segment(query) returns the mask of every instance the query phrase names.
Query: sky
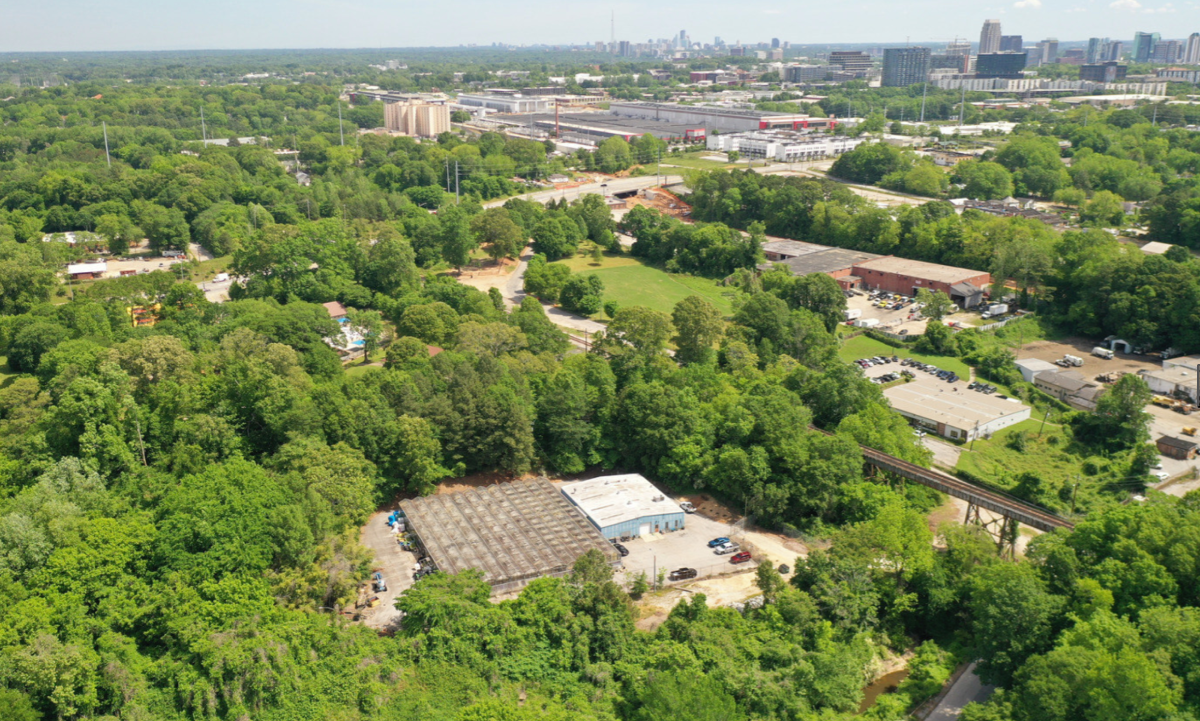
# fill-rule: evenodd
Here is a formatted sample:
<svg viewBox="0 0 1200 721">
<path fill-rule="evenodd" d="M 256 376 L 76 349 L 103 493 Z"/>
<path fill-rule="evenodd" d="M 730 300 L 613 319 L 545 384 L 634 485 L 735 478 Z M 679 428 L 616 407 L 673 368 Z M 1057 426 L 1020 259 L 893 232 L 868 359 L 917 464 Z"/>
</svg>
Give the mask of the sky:
<svg viewBox="0 0 1200 721">
<path fill-rule="evenodd" d="M 781 0 L 672 0 L 595 2 L 579 0 L 451 0 L 447 2 L 400 0 L 115 0 L 0 0 L 0 52 L 47 51 L 314 48 L 383 48 L 507 44 L 581 44 L 610 39 L 610 18 L 615 12 L 616 38 L 638 42 L 673 36 L 685 28 L 693 41 L 759 42 L 775 37 L 797 44 L 944 42 L 960 37 L 977 41 L 984 18 L 1001 19 L 1004 34 L 1021 34 L 1028 44 L 1048 36 L 1067 41 L 1097 36 L 1131 40 L 1134 31 L 1160 32 L 1164 38 L 1181 38 L 1200 30 L 1200 0 L 1021 0 L 970 2 L 959 0 L 842 0 L 798 3 Z"/>
</svg>

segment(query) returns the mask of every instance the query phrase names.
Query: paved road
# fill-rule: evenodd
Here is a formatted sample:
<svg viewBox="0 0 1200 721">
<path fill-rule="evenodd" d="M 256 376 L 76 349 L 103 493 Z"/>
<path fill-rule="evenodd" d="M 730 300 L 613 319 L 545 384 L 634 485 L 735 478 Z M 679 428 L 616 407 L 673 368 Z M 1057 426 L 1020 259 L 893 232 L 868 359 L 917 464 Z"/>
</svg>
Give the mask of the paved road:
<svg viewBox="0 0 1200 721">
<path fill-rule="evenodd" d="M 651 175 L 639 177 L 608 180 L 603 183 L 592 183 L 570 188 L 539 191 L 516 197 L 543 203 L 553 200 L 565 199 L 571 201 L 588 194 L 610 194 L 654 187 L 661 183 L 667 185 L 682 182 L 682 176 L 676 175 L 657 176 Z M 485 208 L 502 206 L 507 199 L 485 202 Z"/>
<path fill-rule="evenodd" d="M 957 680 L 931 714 L 927 717 L 925 721 L 951 721 L 958 718 L 963 708 L 969 703 L 974 702 L 981 703 L 987 700 L 996 688 L 992 686 L 984 685 L 975 672 L 975 665 L 974 661 Z"/>
</svg>

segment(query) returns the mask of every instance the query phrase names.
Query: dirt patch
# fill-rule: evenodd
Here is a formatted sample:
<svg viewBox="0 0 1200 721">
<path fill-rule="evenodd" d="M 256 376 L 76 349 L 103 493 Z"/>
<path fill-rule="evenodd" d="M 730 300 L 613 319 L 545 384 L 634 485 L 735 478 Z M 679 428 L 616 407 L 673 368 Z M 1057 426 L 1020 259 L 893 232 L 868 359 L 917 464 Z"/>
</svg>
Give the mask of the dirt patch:
<svg viewBox="0 0 1200 721">
<path fill-rule="evenodd" d="M 510 276 L 519 265 L 519 260 L 504 258 L 498 262 L 488 259 L 477 259 L 473 261 L 454 275 L 459 282 L 482 291 L 487 292 L 491 287 L 503 288 Z M 522 249 L 522 254 L 526 251 Z"/>
<path fill-rule="evenodd" d="M 742 520 L 742 516 L 707 494 L 699 493 L 680 496 L 678 500 L 686 500 L 694 505 L 698 514 L 710 519 L 733 524 Z"/>
<path fill-rule="evenodd" d="M 1161 368 L 1161 361 L 1154 357 L 1116 353 L 1114 359 L 1108 360 L 1091 355 L 1091 351 L 1098 345 L 1094 340 L 1077 337 L 1072 337 L 1056 341 L 1037 341 L 1026 344 L 1015 352 L 1018 359 L 1037 359 L 1053 362 L 1062 358 L 1067 354 L 1075 355 L 1084 359 L 1084 367 L 1067 370 L 1077 370 L 1090 380 L 1100 374 L 1116 371 L 1135 373 L 1140 370 L 1156 370 Z"/>
</svg>

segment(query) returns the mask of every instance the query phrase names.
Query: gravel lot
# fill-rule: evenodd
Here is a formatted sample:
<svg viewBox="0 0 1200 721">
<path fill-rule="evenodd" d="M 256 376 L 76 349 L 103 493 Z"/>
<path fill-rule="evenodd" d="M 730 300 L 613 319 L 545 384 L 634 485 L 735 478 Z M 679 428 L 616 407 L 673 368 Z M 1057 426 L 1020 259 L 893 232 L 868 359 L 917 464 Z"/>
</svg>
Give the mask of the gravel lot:
<svg viewBox="0 0 1200 721">
<path fill-rule="evenodd" d="M 386 522 L 390 510 L 374 513 L 361 530 L 360 539 L 363 545 L 374 552 L 375 558 L 371 570 L 381 572 L 388 585 L 388 591 L 379 594 L 367 593 L 367 597 L 378 594 L 381 603 L 375 608 L 362 608 L 362 622 L 369 627 L 384 631 L 394 631 L 400 621 L 400 613 L 394 607 L 395 599 L 413 584 L 412 575 L 417 559 L 413 553 L 402 551 Z"/>
</svg>

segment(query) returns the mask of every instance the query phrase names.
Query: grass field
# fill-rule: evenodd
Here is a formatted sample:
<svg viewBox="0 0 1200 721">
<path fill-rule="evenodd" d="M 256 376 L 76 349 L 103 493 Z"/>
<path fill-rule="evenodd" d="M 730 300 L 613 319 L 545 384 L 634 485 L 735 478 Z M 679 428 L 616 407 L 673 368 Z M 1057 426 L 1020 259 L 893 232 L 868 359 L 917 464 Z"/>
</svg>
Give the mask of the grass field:
<svg viewBox="0 0 1200 721">
<path fill-rule="evenodd" d="M 668 165 L 692 169 L 703 170 L 710 170 L 727 168 L 731 165 L 725 162 L 703 159 L 704 156 L 716 154 L 707 152 L 690 153 L 679 156 L 664 156 L 661 163 L 665 166 Z M 644 167 L 653 168 L 654 164 L 648 164 Z"/>
<path fill-rule="evenodd" d="M 1042 420 L 1038 418 L 1024 421 L 998 432 L 990 439 L 978 439 L 970 451 L 970 444 L 966 445 L 956 467 L 975 476 L 1003 486 L 1008 486 L 1022 473 L 1031 472 L 1051 482 L 1060 482 L 1080 472 L 1081 459 L 1065 450 L 1070 445 L 1060 426 L 1048 422 L 1039 438 L 1039 431 L 1042 427 Z M 1023 451 L 1018 451 L 1008 446 L 1008 439 L 1017 432 L 1025 432 L 1028 440 Z"/>
<path fill-rule="evenodd" d="M 839 357 L 848 363 L 861 358 L 876 356 L 897 356 L 901 358 L 913 358 L 922 362 L 935 365 L 940 368 L 954 372 L 964 379 L 969 378 L 969 367 L 959 359 L 951 357 L 921 354 L 902 348 L 895 348 L 864 335 L 846 341 L 839 351 Z"/>
<path fill-rule="evenodd" d="M 605 254 L 604 261 L 597 266 L 586 253 L 557 262 L 567 266 L 575 273 L 595 273 L 605 284 L 604 301 L 615 301 L 622 306 L 640 305 L 669 314 L 679 301 L 691 295 L 699 295 L 712 303 L 727 316 L 733 314 L 731 300 L 739 291 L 721 286 L 714 280 L 682 274 L 669 273 L 629 256 Z"/>
</svg>

